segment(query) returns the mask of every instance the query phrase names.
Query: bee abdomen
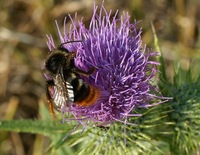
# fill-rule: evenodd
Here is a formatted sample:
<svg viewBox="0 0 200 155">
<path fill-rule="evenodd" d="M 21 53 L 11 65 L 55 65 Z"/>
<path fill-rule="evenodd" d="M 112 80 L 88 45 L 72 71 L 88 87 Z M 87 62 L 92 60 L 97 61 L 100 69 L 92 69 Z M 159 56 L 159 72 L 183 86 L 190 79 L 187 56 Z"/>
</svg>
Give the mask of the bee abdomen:
<svg viewBox="0 0 200 155">
<path fill-rule="evenodd" d="M 81 106 L 88 106 L 92 105 L 96 102 L 99 97 L 99 90 L 96 88 L 90 85 L 89 85 L 81 80 L 77 78 L 72 81 L 72 85 L 74 90 L 74 101 L 76 105 Z"/>
</svg>

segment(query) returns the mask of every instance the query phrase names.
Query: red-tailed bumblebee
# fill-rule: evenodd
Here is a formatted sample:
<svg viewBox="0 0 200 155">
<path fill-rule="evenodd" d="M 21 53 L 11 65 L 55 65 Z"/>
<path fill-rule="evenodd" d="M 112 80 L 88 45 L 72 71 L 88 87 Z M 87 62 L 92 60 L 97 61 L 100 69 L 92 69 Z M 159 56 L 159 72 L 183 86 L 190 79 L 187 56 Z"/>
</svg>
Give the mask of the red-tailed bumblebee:
<svg viewBox="0 0 200 155">
<path fill-rule="evenodd" d="M 79 69 L 75 66 L 74 59 L 75 55 L 76 57 L 76 52 L 70 52 L 65 48 L 62 46 L 65 44 L 76 42 L 82 42 L 80 41 L 68 41 L 70 42 L 65 42 L 60 45 L 57 49 L 52 51 L 49 55 L 45 63 L 45 69 L 47 73 L 45 73 L 46 79 L 46 95 L 48 100 L 49 108 L 51 114 L 54 118 L 54 110 L 52 109 L 59 109 L 66 106 L 70 106 L 71 104 L 75 104 L 78 106 L 88 106 L 93 105 L 98 98 L 99 96 L 99 90 L 82 80 L 79 75 L 88 76 L 95 72 L 96 68 L 94 67 L 90 68 L 87 72 Z"/>
</svg>

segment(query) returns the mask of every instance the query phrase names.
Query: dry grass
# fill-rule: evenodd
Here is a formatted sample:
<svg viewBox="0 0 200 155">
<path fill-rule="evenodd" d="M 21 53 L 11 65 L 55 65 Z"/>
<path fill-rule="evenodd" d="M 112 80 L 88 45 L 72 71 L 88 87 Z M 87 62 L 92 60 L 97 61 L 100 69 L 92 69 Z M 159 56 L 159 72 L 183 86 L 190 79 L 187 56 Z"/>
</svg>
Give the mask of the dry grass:
<svg viewBox="0 0 200 155">
<path fill-rule="evenodd" d="M 60 0 L 56 1 L 50 0 L 1 0 L 0 3 L 0 75 L 0 120 L 23 119 L 34 119 L 38 117 L 38 106 L 41 99 L 45 104 L 45 94 L 44 89 L 45 81 L 41 72 L 41 68 L 47 54 L 46 40 L 45 35 L 51 33 L 53 36 L 58 37 L 54 21 L 56 18 L 61 25 L 65 16 L 69 13 L 73 15 L 76 11 L 80 17 L 84 16 L 85 23 L 89 22 L 92 12 L 93 4 L 93 0 Z M 200 38 L 198 33 L 200 25 L 200 13 L 199 9 L 200 5 L 200 0 L 191 0 L 186 2 L 183 0 L 176 0 L 172 1 L 168 0 L 154 1 L 153 0 L 147 1 L 129 0 L 125 1 L 121 0 L 112 0 L 105 3 L 106 8 L 115 10 L 118 9 L 122 14 L 122 10 L 127 11 L 132 15 L 132 19 L 143 20 L 140 24 L 143 28 L 143 37 L 144 43 L 153 48 L 153 37 L 150 24 L 151 20 L 154 23 L 164 56 L 166 60 L 168 75 L 172 74 L 172 62 L 179 60 L 183 68 L 187 68 L 189 63 L 195 58 L 200 58 Z M 41 154 L 42 147 L 37 144 L 44 140 L 42 136 L 37 135 L 12 133 L 0 132 L 0 154 L 5 155 L 22 155 Z M 97 3 L 101 4 L 100 0 Z"/>
</svg>

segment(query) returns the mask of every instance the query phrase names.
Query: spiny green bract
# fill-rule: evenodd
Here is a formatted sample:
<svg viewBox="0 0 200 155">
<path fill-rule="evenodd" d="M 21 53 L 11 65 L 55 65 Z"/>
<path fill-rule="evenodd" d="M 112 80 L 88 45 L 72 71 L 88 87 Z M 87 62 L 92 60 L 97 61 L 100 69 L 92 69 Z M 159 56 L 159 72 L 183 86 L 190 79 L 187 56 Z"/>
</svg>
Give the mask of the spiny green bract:
<svg viewBox="0 0 200 155">
<path fill-rule="evenodd" d="M 200 82 L 199 78 L 196 79 L 192 78 L 191 71 L 192 70 L 184 71 L 180 69 L 176 74 L 174 77 L 174 83 L 172 87 L 171 88 L 171 92 L 173 96 L 173 101 L 167 107 L 173 111 L 168 114 L 168 119 L 174 123 L 173 127 L 172 125 L 173 136 L 169 137 L 169 142 L 171 149 L 171 151 L 175 154 L 190 154 L 199 152 L 198 148 L 200 147 Z"/>
</svg>

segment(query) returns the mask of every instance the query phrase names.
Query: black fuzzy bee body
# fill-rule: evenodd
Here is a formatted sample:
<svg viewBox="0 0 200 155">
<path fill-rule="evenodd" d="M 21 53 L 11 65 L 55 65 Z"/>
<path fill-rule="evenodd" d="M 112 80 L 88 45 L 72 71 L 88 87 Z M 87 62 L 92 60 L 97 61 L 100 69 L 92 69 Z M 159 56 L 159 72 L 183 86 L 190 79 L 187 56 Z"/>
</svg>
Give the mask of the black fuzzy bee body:
<svg viewBox="0 0 200 155">
<path fill-rule="evenodd" d="M 66 49 L 62 47 L 63 45 L 62 43 L 58 49 L 51 52 L 47 59 L 45 63 L 45 69 L 46 71 L 45 76 L 48 77 L 46 81 L 46 95 L 48 100 L 50 113 L 54 114 L 53 108 L 58 109 L 59 109 L 66 106 L 70 106 L 70 104 L 75 104 L 78 106 L 89 106 L 95 103 L 95 102 L 99 96 L 99 90 L 82 80 L 79 75 L 88 76 L 92 74 L 95 70 L 94 66 L 93 68 L 92 68 L 88 71 L 87 72 L 79 69 L 75 66 L 74 62 L 74 58 L 76 54 L 76 52 L 70 52 Z M 69 43 L 71 42 L 67 42 L 65 43 Z"/>
</svg>

